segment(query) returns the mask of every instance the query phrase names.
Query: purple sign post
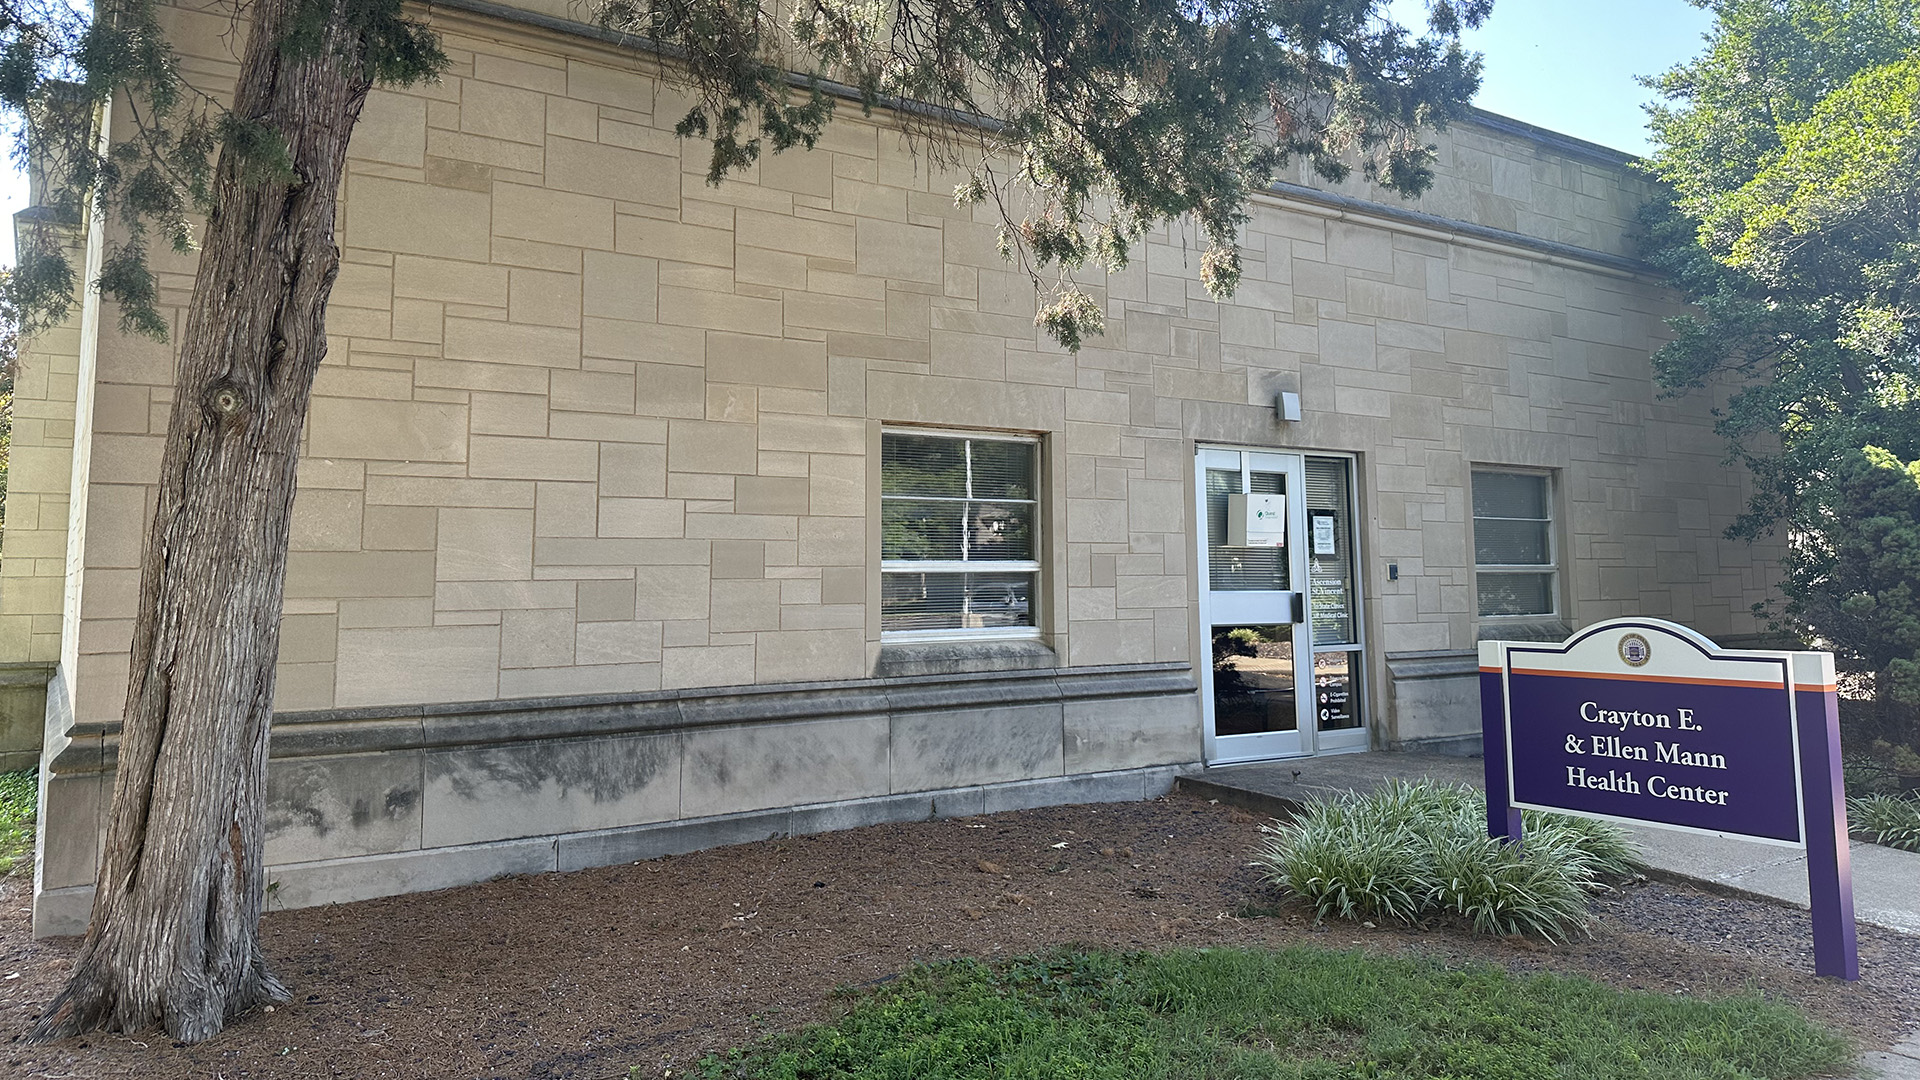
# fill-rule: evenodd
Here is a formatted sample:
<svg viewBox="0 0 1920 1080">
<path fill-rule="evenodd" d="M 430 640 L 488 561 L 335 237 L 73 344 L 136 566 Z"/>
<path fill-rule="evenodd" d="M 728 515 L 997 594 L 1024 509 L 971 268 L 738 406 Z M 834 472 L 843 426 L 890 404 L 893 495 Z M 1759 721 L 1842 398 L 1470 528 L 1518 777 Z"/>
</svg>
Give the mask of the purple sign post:
<svg viewBox="0 0 1920 1080">
<path fill-rule="evenodd" d="M 1856 980 L 1858 968 L 1834 667 L 1829 653 L 1722 650 L 1691 629 L 1656 619 L 1623 618 L 1588 627 L 1562 643 L 1481 641 L 1479 655 L 1489 834 L 1521 841 L 1521 809 L 1535 809 L 1795 847 L 1807 852 L 1817 974 Z"/>
</svg>

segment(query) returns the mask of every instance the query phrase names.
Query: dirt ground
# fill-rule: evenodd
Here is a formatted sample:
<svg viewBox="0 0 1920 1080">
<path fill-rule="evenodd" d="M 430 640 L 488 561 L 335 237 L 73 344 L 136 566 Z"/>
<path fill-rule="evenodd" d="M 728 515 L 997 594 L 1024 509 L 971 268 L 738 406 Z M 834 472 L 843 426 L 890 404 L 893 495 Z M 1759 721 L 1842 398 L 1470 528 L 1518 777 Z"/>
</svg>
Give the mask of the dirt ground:
<svg viewBox="0 0 1920 1080">
<path fill-rule="evenodd" d="M 584 872 L 507 879 L 439 892 L 268 915 L 263 946 L 294 993 L 290 1004 L 242 1018 L 214 1040 L 182 1047 L 155 1036 L 98 1035 L 37 1048 L 19 1039 L 57 989 L 77 939 L 30 940 L 26 878 L 0 880 L 0 1074 L 12 1077 L 277 1078 L 609 1078 L 679 1075 L 701 1055 L 824 1015 L 836 986 L 876 984 L 920 961 L 965 955 L 993 958 L 1071 942 L 1127 949 L 1182 945 L 1315 943 L 1589 975 L 1616 986 L 1711 996 L 1752 989 L 1792 1001 L 1873 1049 L 1920 1025 L 1920 939 L 1861 927 L 1862 981 L 1850 985 L 1811 976 L 1810 927 L 1805 913 L 1662 883 L 1639 883 L 1599 902 L 1595 936 L 1564 946 L 1475 937 L 1452 925 L 1406 928 L 1315 923 L 1278 900 L 1247 864 L 1259 823 L 1247 814 L 1186 796 L 1144 803 L 1056 808 L 769 841 Z"/>
</svg>

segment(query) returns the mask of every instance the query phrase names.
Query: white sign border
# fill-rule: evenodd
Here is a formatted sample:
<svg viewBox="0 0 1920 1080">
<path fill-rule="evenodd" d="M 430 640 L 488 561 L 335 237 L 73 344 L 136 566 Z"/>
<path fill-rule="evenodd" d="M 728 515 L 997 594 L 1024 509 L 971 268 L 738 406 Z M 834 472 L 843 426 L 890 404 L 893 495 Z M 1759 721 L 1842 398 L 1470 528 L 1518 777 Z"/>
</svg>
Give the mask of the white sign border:
<svg viewBox="0 0 1920 1080">
<path fill-rule="evenodd" d="M 1807 849 L 1807 826 L 1798 714 L 1798 692 L 1794 676 L 1793 653 L 1755 650 L 1724 650 L 1690 628 L 1653 618 L 1622 618 L 1591 625 L 1561 643 L 1493 641 L 1499 650 L 1502 693 L 1502 710 L 1506 748 L 1507 803 L 1511 807 L 1720 838 L 1740 840 L 1803 851 Z M 1515 796 L 1513 723 L 1510 686 L 1513 650 L 1564 654 L 1589 637 L 1618 629 L 1650 629 L 1685 641 L 1713 660 L 1771 661 L 1780 663 L 1787 697 L 1794 772 L 1794 791 L 1799 839 L 1793 841 L 1619 816 L 1518 801 Z M 1579 677 L 1580 672 L 1566 672 L 1567 677 Z"/>
</svg>

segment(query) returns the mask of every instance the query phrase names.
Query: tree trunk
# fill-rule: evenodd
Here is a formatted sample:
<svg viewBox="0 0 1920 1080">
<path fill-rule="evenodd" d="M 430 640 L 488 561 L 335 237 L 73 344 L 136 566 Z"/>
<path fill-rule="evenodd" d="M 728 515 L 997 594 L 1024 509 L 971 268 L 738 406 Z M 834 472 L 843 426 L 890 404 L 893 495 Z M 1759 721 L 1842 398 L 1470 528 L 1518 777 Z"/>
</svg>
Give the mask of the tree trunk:
<svg viewBox="0 0 1920 1080">
<path fill-rule="evenodd" d="M 343 159 L 371 81 L 345 18 L 346 0 L 334 0 L 321 46 L 293 56 L 280 47 L 301 0 L 264 0 L 249 11 L 252 22 L 234 98 L 233 115 L 284 138 L 292 175 L 262 176 L 261 161 L 223 147 L 215 175 L 216 199 L 179 348 L 176 388 L 151 532 L 147 543 L 110 821 L 89 927 L 68 984 L 30 1034 L 38 1042 L 99 1027 L 134 1032 L 158 1024 L 176 1041 L 199 1042 L 254 1005 L 287 996 L 259 950 L 258 929 L 264 894 L 263 793 L 283 587 L 299 441 L 316 371 L 326 349 L 324 310 L 340 261 L 333 235 Z"/>
</svg>

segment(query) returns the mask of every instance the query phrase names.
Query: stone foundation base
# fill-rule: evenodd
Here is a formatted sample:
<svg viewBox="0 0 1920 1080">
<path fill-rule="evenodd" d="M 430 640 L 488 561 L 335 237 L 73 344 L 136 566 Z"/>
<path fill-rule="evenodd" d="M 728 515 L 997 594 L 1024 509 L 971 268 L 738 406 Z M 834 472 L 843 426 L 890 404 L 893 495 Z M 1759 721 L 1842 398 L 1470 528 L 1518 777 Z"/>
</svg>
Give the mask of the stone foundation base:
<svg viewBox="0 0 1920 1080">
<path fill-rule="evenodd" d="M 453 887 L 513 875 L 575 870 L 686 853 L 721 846 L 881 824 L 958 817 L 1054 805 L 1146 800 L 1170 792 L 1177 774 L 1194 766 L 1167 766 L 869 798 L 571 834 L 530 837 L 498 842 L 270 866 L 268 910 L 292 909 Z M 35 899 L 33 925 L 36 938 L 83 933 L 89 917 L 94 889 L 89 885 L 41 892 Z"/>
<path fill-rule="evenodd" d="M 300 907 L 450 887 L 510 874 L 571 870 L 777 836 L 1061 803 L 1144 799 L 1170 789 L 1174 769 L 1201 757 L 1201 718 L 1191 670 L 1186 663 L 919 674 L 861 680 L 353 709 L 279 715 L 273 725 L 266 790 L 264 851 L 273 907 Z M 36 876 L 35 934 L 79 933 L 87 917 L 117 755 L 118 726 L 72 724 L 49 763 Z"/>
</svg>

